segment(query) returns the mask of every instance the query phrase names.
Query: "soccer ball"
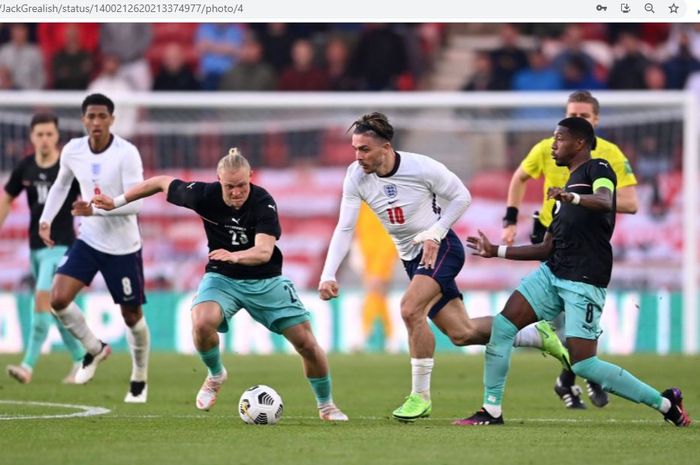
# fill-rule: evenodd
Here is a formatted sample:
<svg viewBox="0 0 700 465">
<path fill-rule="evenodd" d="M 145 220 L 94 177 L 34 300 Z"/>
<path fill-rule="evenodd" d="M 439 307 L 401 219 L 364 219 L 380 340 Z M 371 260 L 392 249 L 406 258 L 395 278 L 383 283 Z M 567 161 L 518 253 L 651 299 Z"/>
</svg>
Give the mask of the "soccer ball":
<svg viewBox="0 0 700 465">
<path fill-rule="evenodd" d="M 283 410 L 283 404 L 281 396 L 275 390 L 268 386 L 264 385 L 255 385 L 243 392 L 239 402 L 239 414 L 241 419 L 246 423 L 260 425 L 269 425 L 276 424 L 282 416 Z"/>
</svg>

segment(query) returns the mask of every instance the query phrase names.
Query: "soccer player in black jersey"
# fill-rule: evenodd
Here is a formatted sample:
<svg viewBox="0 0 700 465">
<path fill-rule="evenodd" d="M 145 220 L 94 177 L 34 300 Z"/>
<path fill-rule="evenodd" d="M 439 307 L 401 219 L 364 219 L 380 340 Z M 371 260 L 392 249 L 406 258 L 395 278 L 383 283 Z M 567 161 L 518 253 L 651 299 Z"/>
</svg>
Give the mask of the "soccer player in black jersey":
<svg viewBox="0 0 700 465">
<path fill-rule="evenodd" d="M 551 320 L 563 311 L 567 312 L 565 331 L 573 370 L 575 374 L 600 384 L 606 391 L 637 403 L 642 403 L 660 411 L 665 419 L 677 426 L 688 426 L 692 421 L 683 407 L 681 390 L 672 387 L 660 393 L 620 367 L 597 358 L 597 339 L 601 333 L 599 323 L 611 274 L 613 260 L 610 239 L 614 230 L 616 177 L 607 160 L 591 159 L 590 151 L 595 148 L 596 139 L 592 125 L 586 119 L 573 117 L 560 121 L 554 133 L 552 155 L 557 165 L 569 167 L 570 176 L 564 188 L 549 188 L 548 197 L 555 199 L 554 218 L 541 244 L 516 247 L 495 246 L 479 231 L 480 237 L 469 237 L 467 245 L 483 257 L 498 257 L 516 260 L 545 260 L 537 270 L 526 276 L 507 302 L 503 311 L 494 318 L 492 333 L 485 352 L 485 363 L 483 408 L 470 417 L 456 422 L 461 425 L 503 425 L 501 406 L 514 338 L 519 329 L 539 320 Z"/>
<path fill-rule="evenodd" d="M 75 239 L 71 206 L 79 194 L 79 186 L 74 182 L 52 226 L 52 234 L 56 245 L 52 248 L 47 248 L 39 236 L 39 219 L 43 211 L 49 189 L 56 179 L 59 169 L 59 140 L 58 117 L 49 113 L 37 113 L 32 118 L 30 125 L 30 139 L 35 152 L 21 160 L 13 171 L 0 197 L 0 227 L 2 227 L 14 200 L 25 190 L 30 211 L 29 238 L 31 267 L 35 283 L 34 311 L 32 317 L 32 323 L 24 357 L 20 365 L 7 365 L 7 373 L 22 384 L 31 382 L 34 367 L 38 360 L 42 347 L 54 318 L 51 313 L 50 292 L 53 276 L 60 261 Z M 85 352 L 79 342 L 59 323 L 57 327 L 73 361 L 72 369 L 62 382 L 70 384 L 75 383 L 75 375 Z"/>
<path fill-rule="evenodd" d="M 251 170 L 248 162 L 234 147 L 217 165 L 218 182 L 187 182 L 167 176 L 153 177 L 131 188 L 123 195 L 113 199 L 102 194 L 93 198 L 92 203 L 99 208 L 109 210 L 159 192 L 167 192 L 167 201 L 193 210 L 201 217 L 208 241 L 209 261 L 192 306 L 192 319 L 194 344 L 209 372 L 196 398 L 196 407 L 207 411 L 214 405 L 221 387 L 227 378 L 227 372 L 221 363 L 218 332 L 228 332 L 230 318 L 243 307 L 258 322 L 289 340 L 302 357 L 306 376 L 316 397 L 320 419 L 328 421 L 347 421 L 347 416 L 335 406 L 332 398 L 330 373 L 326 356 L 313 334 L 309 320 L 309 313 L 301 302 L 291 281 L 281 275 L 283 256 L 276 243 L 281 234 L 276 202 L 265 189 L 250 182 Z"/>
</svg>

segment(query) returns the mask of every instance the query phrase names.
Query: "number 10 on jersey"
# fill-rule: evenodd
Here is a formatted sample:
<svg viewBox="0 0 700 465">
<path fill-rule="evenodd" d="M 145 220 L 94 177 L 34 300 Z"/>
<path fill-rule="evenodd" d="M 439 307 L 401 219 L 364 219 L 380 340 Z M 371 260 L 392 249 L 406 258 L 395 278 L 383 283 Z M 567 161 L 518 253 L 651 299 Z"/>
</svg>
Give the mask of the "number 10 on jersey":
<svg viewBox="0 0 700 465">
<path fill-rule="evenodd" d="M 405 219 L 403 211 L 401 207 L 395 207 L 387 209 L 388 217 L 389 215 L 389 220 L 391 224 L 405 224 Z"/>
</svg>

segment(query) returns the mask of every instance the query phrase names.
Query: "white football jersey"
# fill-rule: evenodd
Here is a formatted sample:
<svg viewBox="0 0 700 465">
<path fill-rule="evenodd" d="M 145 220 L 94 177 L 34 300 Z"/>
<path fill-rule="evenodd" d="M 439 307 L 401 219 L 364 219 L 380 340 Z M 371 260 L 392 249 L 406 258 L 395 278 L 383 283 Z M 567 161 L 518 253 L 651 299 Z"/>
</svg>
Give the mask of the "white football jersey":
<svg viewBox="0 0 700 465">
<path fill-rule="evenodd" d="M 442 164 L 424 155 L 397 151 L 397 162 L 393 171 L 387 175 L 365 174 L 358 162 L 351 163 L 347 171 L 344 182 L 339 221 L 333 236 L 322 275 L 322 281 L 335 279 L 335 273 L 349 248 L 361 203 L 365 201 L 378 217 L 392 238 L 402 260 L 409 261 L 417 257 L 422 251 L 422 244 L 413 241 L 416 235 L 435 226 L 445 234 L 467 209 L 471 202 L 470 193 L 458 177 Z M 444 209 L 439 205 L 438 198 L 446 202 Z"/>
<path fill-rule="evenodd" d="M 79 181 L 82 200 L 89 201 L 95 194 L 102 193 L 113 198 L 125 193 L 129 188 L 143 181 L 143 166 L 138 149 L 132 144 L 119 136 L 113 135 L 113 139 L 108 147 L 100 153 L 94 153 L 89 146 L 88 137 L 74 138 L 64 146 L 60 159 L 60 167 L 57 179 L 50 190 L 40 222 L 51 223 L 63 202 L 74 178 Z M 141 239 L 136 216 L 143 201 L 137 201 L 108 212 L 93 207 L 93 215 L 81 218 L 78 238 L 99 251 L 115 255 L 122 255 L 138 251 L 141 247 Z"/>
</svg>

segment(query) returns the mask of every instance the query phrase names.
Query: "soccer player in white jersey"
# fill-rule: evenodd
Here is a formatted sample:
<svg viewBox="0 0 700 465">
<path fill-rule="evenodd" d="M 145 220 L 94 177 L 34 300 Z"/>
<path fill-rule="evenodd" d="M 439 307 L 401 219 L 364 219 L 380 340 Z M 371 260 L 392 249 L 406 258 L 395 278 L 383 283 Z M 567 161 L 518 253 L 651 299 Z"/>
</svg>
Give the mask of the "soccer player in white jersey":
<svg viewBox="0 0 700 465">
<path fill-rule="evenodd" d="M 470 193 L 457 176 L 440 163 L 424 155 L 396 151 L 392 145 L 394 130 L 383 113 L 370 113 L 353 123 L 352 145 L 357 160 L 349 166 L 345 177 L 338 224 L 333 234 L 318 290 L 321 298 L 327 300 L 338 296 L 339 290 L 335 275 L 350 246 L 361 202 L 365 201 L 383 223 L 395 243 L 411 282 L 401 301 L 401 315 L 407 328 L 412 369 L 412 391 L 403 404 L 392 413 L 396 419 L 407 421 L 429 416 L 431 412 L 430 386 L 435 340 L 427 321 L 426 316 L 457 345 L 484 344 L 488 342 L 491 330 L 492 317 L 469 319 L 455 280 L 465 261 L 464 246 L 451 228 L 471 204 Z M 523 328 L 514 345 L 541 348 L 567 365 L 568 355 L 549 326 L 540 328 L 534 327 Z M 442 209 L 438 202 L 439 198 L 447 202 Z"/>
<path fill-rule="evenodd" d="M 94 377 L 97 364 L 109 356 L 112 349 L 93 334 L 79 309 L 71 302 L 84 286 L 89 286 L 97 271 L 101 273 L 115 302 L 120 305 L 123 318 L 128 328 L 127 339 L 132 358 L 132 370 L 129 389 L 124 401 L 131 403 L 144 403 L 147 399 L 147 375 L 150 340 L 148 327 L 143 316 L 142 306 L 145 302 L 141 239 L 136 218 L 142 203 L 137 202 L 109 212 L 93 207 L 89 201 L 93 196 L 102 193 L 112 196 L 121 195 L 131 187 L 143 181 L 143 169 L 138 149 L 128 141 L 110 132 L 114 119 L 114 103 L 103 94 L 90 94 L 82 102 L 82 121 L 88 133 L 85 137 L 72 139 L 63 148 L 58 176 L 49 193 L 40 222 L 40 236 L 48 246 L 52 248 L 51 224 L 66 196 L 73 180 L 78 179 L 82 199 L 73 203 L 72 215 L 82 217 L 78 238 L 73 244 L 56 272 L 51 291 L 51 306 L 60 321 L 83 345 L 87 352 L 76 375 L 76 383 L 84 384 Z"/>
</svg>

